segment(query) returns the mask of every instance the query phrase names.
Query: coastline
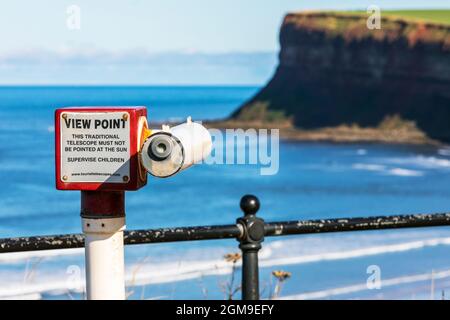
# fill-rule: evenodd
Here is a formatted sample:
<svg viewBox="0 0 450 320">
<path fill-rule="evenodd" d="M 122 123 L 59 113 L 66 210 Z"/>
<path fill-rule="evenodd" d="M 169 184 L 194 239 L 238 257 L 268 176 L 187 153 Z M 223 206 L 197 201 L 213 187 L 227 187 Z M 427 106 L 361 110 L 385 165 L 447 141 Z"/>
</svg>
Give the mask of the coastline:
<svg viewBox="0 0 450 320">
<path fill-rule="evenodd" d="M 203 123 L 207 128 L 228 129 L 233 129 L 238 128 L 246 130 L 251 128 L 256 129 L 280 129 L 280 138 L 292 141 L 305 142 L 322 142 L 345 143 L 359 143 L 364 142 L 390 144 L 406 144 L 417 145 L 440 146 L 444 145 L 444 143 L 430 138 L 424 133 L 415 127 L 408 126 L 398 127 L 386 127 L 382 126 L 376 127 L 362 127 L 355 125 L 342 125 L 334 127 L 328 127 L 313 129 L 307 129 L 297 128 L 291 125 L 290 122 L 271 123 L 255 121 L 222 120 L 224 121 L 206 121 Z"/>
<path fill-rule="evenodd" d="M 201 121 L 204 126 L 209 129 L 218 129 L 222 130 L 231 129 L 240 129 L 244 130 L 253 129 L 278 129 L 280 134 L 280 139 L 296 142 L 320 142 L 343 143 L 368 143 L 397 144 L 416 145 L 441 147 L 447 145 L 445 142 L 432 139 L 414 125 L 414 124 L 404 121 L 400 124 L 383 123 L 376 127 L 361 127 L 355 124 L 351 125 L 344 124 L 334 127 L 327 127 L 312 129 L 296 128 L 289 120 L 278 122 L 250 121 L 245 121 L 227 119 L 223 120 L 207 120 Z M 164 124 L 172 126 L 182 123 L 178 121 L 174 122 L 149 122 L 149 128 L 159 128 Z"/>
</svg>

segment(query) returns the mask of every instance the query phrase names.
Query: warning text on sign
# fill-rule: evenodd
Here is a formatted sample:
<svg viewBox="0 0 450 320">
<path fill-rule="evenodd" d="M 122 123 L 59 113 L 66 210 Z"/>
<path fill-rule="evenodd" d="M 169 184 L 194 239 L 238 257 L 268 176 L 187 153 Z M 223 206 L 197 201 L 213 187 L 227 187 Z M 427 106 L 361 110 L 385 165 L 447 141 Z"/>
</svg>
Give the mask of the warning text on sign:
<svg viewBox="0 0 450 320">
<path fill-rule="evenodd" d="M 61 128 L 61 179 L 65 182 L 94 182 L 125 183 L 128 181 L 130 173 L 130 131 L 128 117 L 127 113 L 121 112 L 98 113 L 78 112 L 68 112 L 61 115 L 60 130 Z"/>
</svg>

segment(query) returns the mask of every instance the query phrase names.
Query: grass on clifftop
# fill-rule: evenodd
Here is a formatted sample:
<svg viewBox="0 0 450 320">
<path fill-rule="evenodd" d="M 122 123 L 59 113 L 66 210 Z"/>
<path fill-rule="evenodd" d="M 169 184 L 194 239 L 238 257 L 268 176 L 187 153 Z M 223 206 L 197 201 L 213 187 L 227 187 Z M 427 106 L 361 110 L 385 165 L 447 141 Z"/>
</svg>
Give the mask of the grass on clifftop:
<svg viewBox="0 0 450 320">
<path fill-rule="evenodd" d="M 364 11 L 304 11 L 287 15 L 284 21 L 284 25 L 291 25 L 291 27 L 298 29 L 302 29 L 307 32 L 321 32 L 329 38 L 342 37 L 347 41 L 370 39 L 377 41 L 386 41 L 390 42 L 395 41 L 400 38 L 406 39 L 410 47 L 414 47 L 417 43 L 437 44 L 446 50 L 450 50 L 450 10 L 411 10 L 385 11 L 381 10 L 381 28 L 377 29 L 369 30 L 367 26 L 367 20 L 370 14 Z M 432 16 L 435 19 L 441 19 L 440 23 L 429 20 Z M 449 21 L 445 24 L 441 21 Z"/>
<path fill-rule="evenodd" d="M 450 24 L 450 10 L 394 10 L 390 11 L 382 11 L 381 14 L 385 14 L 394 16 L 398 16 L 411 18 L 423 20 L 433 22 L 441 23 Z"/>
<path fill-rule="evenodd" d="M 446 9 L 438 10 L 381 10 L 381 17 L 385 16 L 401 18 L 410 18 L 415 20 L 419 20 L 438 23 L 450 24 L 450 10 Z M 365 11 L 341 11 L 344 13 L 365 13 Z"/>
</svg>

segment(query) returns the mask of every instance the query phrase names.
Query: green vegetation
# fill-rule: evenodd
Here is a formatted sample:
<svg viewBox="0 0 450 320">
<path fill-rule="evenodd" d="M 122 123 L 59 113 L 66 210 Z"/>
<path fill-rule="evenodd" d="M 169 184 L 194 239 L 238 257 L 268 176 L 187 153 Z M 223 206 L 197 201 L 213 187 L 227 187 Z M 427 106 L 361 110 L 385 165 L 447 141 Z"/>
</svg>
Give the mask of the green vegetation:
<svg viewBox="0 0 450 320">
<path fill-rule="evenodd" d="M 407 18 L 408 19 L 419 20 L 423 21 L 450 24 L 450 10 L 444 9 L 438 10 L 381 10 L 381 17 L 386 16 L 399 18 L 403 19 Z M 366 11 L 344 11 L 341 13 L 349 13 L 347 14 L 355 13 L 362 14 Z"/>
<path fill-rule="evenodd" d="M 441 23 L 450 24 L 450 10 L 394 10 L 390 11 L 382 11 L 381 14 L 392 16 L 396 16 L 406 18 L 411 18 L 425 21 Z"/>
<path fill-rule="evenodd" d="M 379 123 L 378 128 L 378 129 L 386 131 L 401 130 L 409 131 L 414 132 L 419 132 L 419 130 L 416 125 L 415 121 L 406 120 L 402 118 L 399 114 L 396 114 L 392 115 L 388 115 Z"/>
<path fill-rule="evenodd" d="M 412 48 L 417 42 L 428 43 L 432 43 L 441 45 L 445 48 L 450 47 L 450 23 L 436 23 L 429 20 L 419 19 L 419 17 L 433 17 L 436 19 L 446 17 L 449 21 L 450 10 L 407 10 L 403 11 L 381 11 L 381 17 L 382 21 L 380 29 L 368 30 L 367 25 L 368 12 L 362 11 L 306 11 L 287 15 L 284 21 L 285 25 L 292 25 L 297 28 L 312 32 L 316 31 L 323 32 L 328 38 L 342 37 L 347 41 L 368 39 L 370 38 L 379 41 L 392 41 L 402 38 L 406 39 Z M 403 13 L 406 15 L 397 15 Z"/>
<path fill-rule="evenodd" d="M 274 122 L 281 122 L 289 120 L 287 116 L 285 115 L 284 111 L 273 110 L 269 110 L 268 103 L 264 102 L 259 102 L 252 104 L 246 108 L 242 109 L 240 113 L 238 114 L 237 119 L 241 121 L 257 121 L 273 123 Z"/>
</svg>

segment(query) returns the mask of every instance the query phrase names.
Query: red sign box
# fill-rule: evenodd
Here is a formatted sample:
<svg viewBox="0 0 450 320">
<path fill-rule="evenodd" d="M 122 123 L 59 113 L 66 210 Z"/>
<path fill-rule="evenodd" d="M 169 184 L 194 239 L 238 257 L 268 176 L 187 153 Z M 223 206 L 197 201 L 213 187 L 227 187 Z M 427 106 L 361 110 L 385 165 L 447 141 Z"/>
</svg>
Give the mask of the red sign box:
<svg viewBox="0 0 450 320">
<path fill-rule="evenodd" d="M 61 190 L 102 190 L 106 191 L 137 190 L 146 184 L 147 176 L 145 169 L 139 163 L 139 152 L 143 143 L 144 134 L 147 129 L 147 111 L 145 107 L 71 107 L 57 109 L 55 113 L 55 153 L 56 175 L 56 189 Z"/>
</svg>

